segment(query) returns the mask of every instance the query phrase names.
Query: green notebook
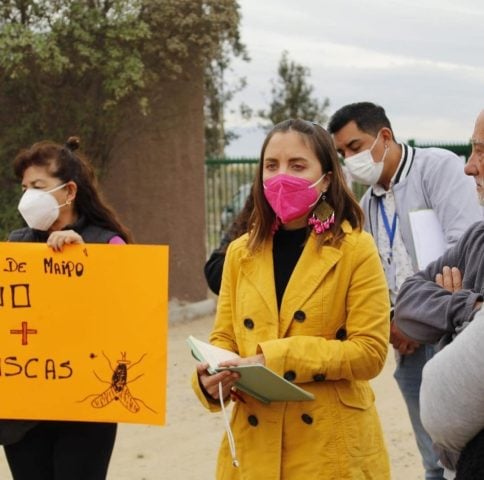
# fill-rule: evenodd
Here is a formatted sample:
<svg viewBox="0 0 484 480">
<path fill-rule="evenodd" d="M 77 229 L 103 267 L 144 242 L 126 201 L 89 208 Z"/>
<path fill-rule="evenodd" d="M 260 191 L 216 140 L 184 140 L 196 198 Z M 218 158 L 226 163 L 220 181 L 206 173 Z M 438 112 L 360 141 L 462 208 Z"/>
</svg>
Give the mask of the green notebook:
<svg viewBox="0 0 484 480">
<path fill-rule="evenodd" d="M 240 357 L 236 353 L 220 348 L 199 340 L 190 335 L 187 340 L 193 355 L 199 362 L 206 362 L 209 364 L 208 371 L 213 374 L 226 369 L 237 372 L 242 376 L 236 383 L 237 388 L 264 403 L 269 403 L 273 401 L 306 401 L 315 399 L 313 395 L 294 384 L 288 381 L 263 365 L 259 364 L 244 365 L 231 367 L 225 367 L 219 368 L 218 364 L 223 361 Z"/>
</svg>

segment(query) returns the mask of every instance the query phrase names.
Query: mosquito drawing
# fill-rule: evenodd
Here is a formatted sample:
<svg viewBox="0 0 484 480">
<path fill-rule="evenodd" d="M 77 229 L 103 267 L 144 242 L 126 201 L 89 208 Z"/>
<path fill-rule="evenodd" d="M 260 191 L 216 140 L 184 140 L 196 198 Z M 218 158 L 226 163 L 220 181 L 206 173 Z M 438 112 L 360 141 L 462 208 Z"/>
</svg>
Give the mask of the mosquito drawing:
<svg viewBox="0 0 484 480">
<path fill-rule="evenodd" d="M 110 360 L 103 351 L 102 354 L 106 359 L 113 373 L 110 381 L 103 380 L 94 370 L 93 372 L 97 379 L 102 382 L 110 385 L 108 389 L 99 394 L 91 394 L 79 402 L 81 403 L 94 396 L 95 398 L 91 401 L 91 405 L 95 408 L 104 408 L 114 400 L 119 400 L 124 407 L 132 413 L 137 413 L 140 409 L 140 403 L 153 412 L 158 413 L 151 408 L 141 399 L 133 397 L 128 387 L 128 383 L 132 383 L 144 375 L 143 373 L 128 382 L 128 370 L 140 363 L 146 354 L 143 354 L 139 360 L 132 364 L 126 357 L 126 352 L 121 352 L 121 359 L 117 361 L 117 366 L 113 368 Z"/>
</svg>

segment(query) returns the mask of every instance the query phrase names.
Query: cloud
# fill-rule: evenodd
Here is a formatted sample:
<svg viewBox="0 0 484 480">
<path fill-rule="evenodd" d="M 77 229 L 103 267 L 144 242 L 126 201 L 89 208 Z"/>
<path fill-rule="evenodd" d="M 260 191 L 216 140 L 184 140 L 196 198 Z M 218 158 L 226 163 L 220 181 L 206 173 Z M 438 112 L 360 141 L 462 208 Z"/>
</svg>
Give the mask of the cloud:
<svg viewBox="0 0 484 480">
<path fill-rule="evenodd" d="M 411 138 L 441 141 L 468 141 L 476 115 L 484 106 L 484 56 L 482 50 L 484 43 L 484 5 L 481 0 L 461 0 L 458 4 L 451 0 L 428 0 L 421 2 L 414 0 L 342 0 L 335 2 L 308 0 L 297 2 L 286 0 L 241 0 L 242 24 L 242 41 L 246 43 L 252 62 L 234 62 L 234 76 L 246 76 L 248 87 L 235 97 L 232 109 L 240 102 L 244 102 L 256 109 L 267 108 L 270 101 L 271 80 L 276 78 L 278 64 L 283 50 L 288 50 L 290 59 L 308 67 L 311 72 L 310 82 L 320 98 L 329 97 L 331 113 L 346 103 L 364 100 L 374 101 L 385 107 L 398 137 L 404 139 Z M 261 146 L 250 143 L 260 141 L 261 133 L 253 133 L 258 122 L 244 123 L 237 114 L 227 113 L 228 127 L 236 128 L 244 135 L 227 150 L 241 153 L 243 147 L 248 152 L 258 151 Z"/>
</svg>

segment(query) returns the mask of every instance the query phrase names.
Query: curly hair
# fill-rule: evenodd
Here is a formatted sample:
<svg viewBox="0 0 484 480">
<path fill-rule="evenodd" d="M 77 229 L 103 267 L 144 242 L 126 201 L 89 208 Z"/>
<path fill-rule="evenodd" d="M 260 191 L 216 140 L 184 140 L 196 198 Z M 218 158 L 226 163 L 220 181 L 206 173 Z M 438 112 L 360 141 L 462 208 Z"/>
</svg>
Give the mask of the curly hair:
<svg viewBox="0 0 484 480">
<path fill-rule="evenodd" d="M 43 141 L 36 143 L 27 149 L 21 150 L 14 160 L 13 167 L 15 175 L 21 181 L 26 169 L 32 166 L 41 166 L 46 167 L 49 174 L 65 183 L 72 181 L 77 185 L 77 194 L 73 204 L 77 214 L 86 218 L 89 223 L 116 232 L 126 242 L 130 244 L 133 240 L 130 231 L 121 223 L 113 209 L 107 204 L 98 188 L 95 174 L 92 166 L 86 157 L 77 153 L 80 143 L 79 137 L 70 137 L 64 146 L 50 141 Z"/>
</svg>

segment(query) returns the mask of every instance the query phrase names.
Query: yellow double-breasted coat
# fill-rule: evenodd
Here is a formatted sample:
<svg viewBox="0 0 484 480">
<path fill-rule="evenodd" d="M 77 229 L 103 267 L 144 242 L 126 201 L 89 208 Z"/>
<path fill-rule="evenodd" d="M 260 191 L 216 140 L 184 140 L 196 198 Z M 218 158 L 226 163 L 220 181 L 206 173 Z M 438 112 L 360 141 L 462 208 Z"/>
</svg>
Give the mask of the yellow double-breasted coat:
<svg viewBox="0 0 484 480">
<path fill-rule="evenodd" d="M 365 232 L 354 230 L 346 221 L 343 225 L 345 236 L 339 248 L 317 245 L 315 234 L 311 233 L 287 285 L 279 312 L 275 293 L 272 242 L 268 240 L 260 251 L 250 255 L 246 247 L 247 234 L 231 243 L 227 252 L 215 323 L 210 338 L 211 343 L 239 354 L 244 357 L 263 352 L 267 367 L 315 395 L 315 400 L 300 402 L 276 402 L 266 405 L 243 393 L 244 402 L 237 401 L 234 405 L 231 422 L 240 466 L 234 468 L 226 436 L 223 441 L 218 458 L 217 479 L 224 480 L 308 480 L 371 479 L 386 480 L 390 478 L 388 458 L 369 380 L 380 372 L 385 362 L 389 332 L 389 307 L 388 290 L 378 254 L 372 237 Z M 205 397 L 194 374 L 193 387 L 200 401 L 211 411 L 218 411 L 220 406 Z"/>
</svg>

